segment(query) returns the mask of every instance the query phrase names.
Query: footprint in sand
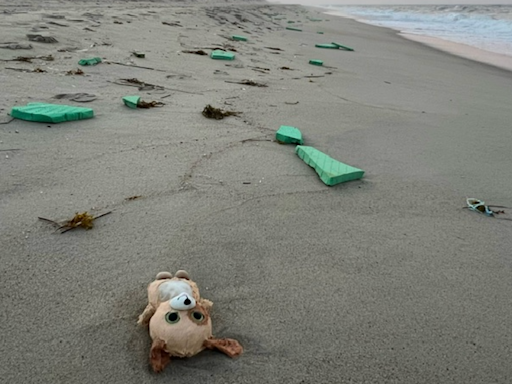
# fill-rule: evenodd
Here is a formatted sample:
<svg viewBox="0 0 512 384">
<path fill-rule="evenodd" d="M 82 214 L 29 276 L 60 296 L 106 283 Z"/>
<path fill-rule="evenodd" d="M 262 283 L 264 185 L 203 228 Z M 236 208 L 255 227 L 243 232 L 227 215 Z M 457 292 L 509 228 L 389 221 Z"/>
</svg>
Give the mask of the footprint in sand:
<svg viewBox="0 0 512 384">
<path fill-rule="evenodd" d="M 58 43 L 58 40 L 51 36 L 44 36 L 40 34 L 26 34 L 27 38 L 31 41 L 43 43 Z"/>
<path fill-rule="evenodd" d="M 9 43 L 9 44 L 4 45 L 0 45 L 0 49 L 22 50 L 33 49 L 32 45 L 28 44 Z"/>
</svg>

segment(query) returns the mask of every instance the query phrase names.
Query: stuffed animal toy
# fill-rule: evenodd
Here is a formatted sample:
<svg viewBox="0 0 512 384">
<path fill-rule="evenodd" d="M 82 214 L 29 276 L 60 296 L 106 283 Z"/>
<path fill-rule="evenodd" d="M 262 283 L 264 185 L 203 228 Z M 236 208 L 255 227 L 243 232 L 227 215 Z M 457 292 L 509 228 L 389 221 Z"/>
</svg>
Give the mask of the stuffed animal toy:
<svg viewBox="0 0 512 384">
<path fill-rule="evenodd" d="M 148 305 L 139 317 L 138 325 L 149 325 L 149 331 L 152 342 L 150 353 L 150 364 L 155 372 L 161 372 L 170 362 L 171 356 L 178 357 L 191 357 L 206 349 L 216 349 L 233 358 L 241 354 L 244 350 L 237 340 L 225 338 L 221 339 L 212 337 L 212 327 L 210 312 L 213 303 L 207 299 L 201 298 L 197 284 L 190 279 L 187 271 L 179 270 L 174 276 L 168 272 L 157 273 L 156 280 L 148 285 Z"/>
</svg>

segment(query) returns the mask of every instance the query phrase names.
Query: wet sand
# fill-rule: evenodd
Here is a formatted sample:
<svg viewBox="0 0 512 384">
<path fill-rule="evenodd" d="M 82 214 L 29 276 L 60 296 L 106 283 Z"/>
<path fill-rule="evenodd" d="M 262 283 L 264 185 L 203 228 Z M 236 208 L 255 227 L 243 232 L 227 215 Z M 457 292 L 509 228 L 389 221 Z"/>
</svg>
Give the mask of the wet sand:
<svg viewBox="0 0 512 384">
<path fill-rule="evenodd" d="M 466 197 L 477 197 L 491 204 L 511 206 L 512 172 L 510 153 L 512 110 L 509 105 L 512 72 L 448 54 L 398 36 L 396 32 L 325 14 L 311 8 L 257 3 L 57 2 L 12 4 L 4 0 L 0 4 L 1 43 L 32 44 L 32 50 L 0 49 L 0 59 L 53 54 L 54 61 L 0 62 L 0 122 L 8 122 L 10 107 L 36 101 L 64 103 L 51 98 L 56 94 L 86 92 L 98 97 L 87 104 L 65 100 L 65 104 L 94 108 L 94 119 L 57 124 L 42 124 L 16 120 L 0 126 L 0 333 L 0 376 L 7 383 L 334 383 L 507 383 L 512 374 L 510 321 L 512 222 L 490 218 L 463 209 Z M 246 352 L 236 361 L 210 350 L 188 360 L 176 360 L 159 376 L 148 368 L 149 335 L 135 323 L 146 303 L 146 287 L 158 271 L 186 269 L 214 305 L 212 317 L 215 336 L 239 338 Z M 293 146 L 276 144 L 273 136 L 281 124 L 301 128 L 305 143 L 366 172 L 364 179 L 328 188 L 295 154 Z M 85 210 L 98 214 L 112 210 L 89 231 L 79 229 L 60 234 L 37 216 L 63 220 Z M 222 46 L 235 48 L 236 60 L 227 62 L 182 52 Z M 132 110 L 123 105 L 121 97 L 134 94 L 166 104 L 162 108 Z M 206 103 L 243 113 L 217 121 L 201 116 Z M 82 69 L 85 75 L 66 75 L 82 57 L 102 56 L 104 63 Z M 351 46 L 355 52 L 317 49 L 313 44 L 335 41 Z M 54 45 L 27 41 L 26 33 L 49 34 L 59 40 Z M 119 84 L 119 79 L 135 78 L 155 86 L 143 89 Z M 231 83 L 248 79 L 268 85 L 257 87 Z M 231 34 L 247 35 L 249 42 L 229 41 Z M 323 59 L 325 67 L 309 66 L 308 59 Z M 304 32 L 284 30 L 290 20 Z M 146 59 L 134 58 L 132 51 L 144 51 Z M 7 67 L 31 71 L 38 67 L 47 72 L 21 72 Z M 287 17 L 277 21 L 270 14 Z"/>
</svg>

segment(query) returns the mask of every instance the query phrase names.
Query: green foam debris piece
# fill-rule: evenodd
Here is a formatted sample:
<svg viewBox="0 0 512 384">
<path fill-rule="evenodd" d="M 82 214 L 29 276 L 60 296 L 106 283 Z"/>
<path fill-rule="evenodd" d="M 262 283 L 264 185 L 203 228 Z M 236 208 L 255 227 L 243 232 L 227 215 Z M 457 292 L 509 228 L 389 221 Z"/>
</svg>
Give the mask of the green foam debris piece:
<svg viewBox="0 0 512 384">
<path fill-rule="evenodd" d="M 242 36 L 238 35 L 232 35 L 232 39 L 236 41 L 246 41 L 248 40 L 247 37 Z"/>
<path fill-rule="evenodd" d="M 319 48 L 332 49 L 339 49 L 339 47 L 337 45 L 333 44 L 315 44 L 315 47 Z"/>
<path fill-rule="evenodd" d="M 226 52 L 221 50 L 215 50 L 211 52 L 211 57 L 212 59 L 225 60 L 234 60 L 235 56 L 235 54 L 230 52 Z"/>
<path fill-rule="evenodd" d="M 323 62 L 322 60 L 312 59 L 309 62 L 309 64 L 320 66 L 323 66 Z"/>
<path fill-rule="evenodd" d="M 102 59 L 98 57 L 94 57 L 92 58 L 88 58 L 79 60 L 78 64 L 83 66 L 92 65 L 97 65 L 97 64 L 102 62 Z"/>
<path fill-rule="evenodd" d="M 323 34 L 325 33 L 321 31 L 317 31 L 317 34 Z"/>
<path fill-rule="evenodd" d="M 362 178 L 365 172 L 362 170 L 340 162 L 332 158 L 318 150 L 312 147 L 298 145 L 295 150 L 296 154 L 307 164 L 313 168 L 317 173 L 322 181 L 329 186 L 333 186 L 337 184 Z"/>
<path fill-rule="evenodd" d="M 290 20 L 286 22 L 290 24 L 292 23 L 295 23 L 295 21 Z"/>
<path fill-rule="evenodd" d="M 130 108 L 135 109 L 137 108 L 139 100 L 140 100 L 140 96 L 124 96 L 123 99 L 124 104 Z"/>
<path fill-rule="evenodd" d="M 333 45 L 335 45 L 339 48 L 349 51 L 354 51 L 354 49 L 350 47 L 336 43 L 337 42 L 332 42 Z"/>
<path fill-rule="evenodd" d="M 302 145 L 303 143 L 302 134 L 300 130 L 294 127 L 290 126 L 281 126 L 276 133 L 276 140 L 277 140 L 283 143 L 297 144 Z"/>
<path fill-rule="evenodd" d="M 57 104 L 37 103 L 29 103 L 25 106 L 13 107 L 10 114 L 14 118 L 29 121 L 51 123 L 56 123 L 86 119 L 94 117 L 94 111 L 89 108 L 77 107 Z"/>
<path fill-rule="evenodd" d="M 302 33 L 302 29 L 297 28 L 293 27 L 286 27 L 287 30 L 296 31 L 301 31 Z"/>
</svg>

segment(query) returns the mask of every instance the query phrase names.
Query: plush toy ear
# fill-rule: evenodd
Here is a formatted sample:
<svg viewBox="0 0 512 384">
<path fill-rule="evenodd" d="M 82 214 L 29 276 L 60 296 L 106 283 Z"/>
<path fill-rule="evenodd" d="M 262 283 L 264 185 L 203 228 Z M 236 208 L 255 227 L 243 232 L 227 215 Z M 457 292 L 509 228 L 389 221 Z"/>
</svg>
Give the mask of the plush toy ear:
<svg viewBox="0 0 512 384">
<path fill-rule="evenodd" d="M 169 354 L 165 350 L 165 342 L 159 339 L 155 339 L 152 344 L 150 352 L 150 363 L 154 372 L 158 373 L 162 371 L 170 362 L 170 358 Z"/>
<path fill-rule="evenodd" d="M 228 338 L 224 338 L 220 339 L 216 338 L 209 338 L 204 343 L 205 348 L 210 349 L 216 349 L 222 352 L 228 356 L 233 358 L 239 355 L 243 352 L 243 348 L 237 340 Z"/>
</svg>

